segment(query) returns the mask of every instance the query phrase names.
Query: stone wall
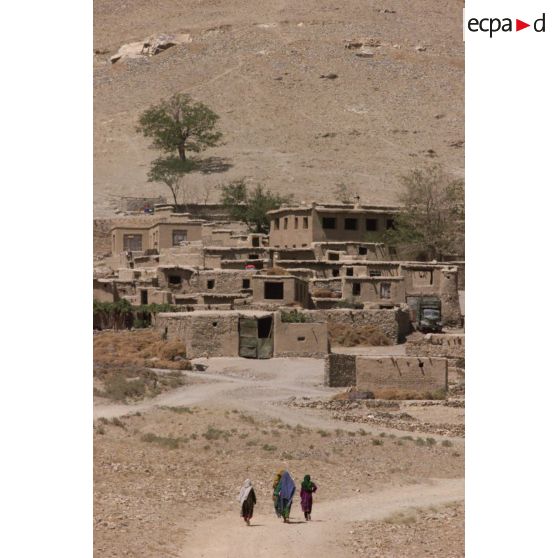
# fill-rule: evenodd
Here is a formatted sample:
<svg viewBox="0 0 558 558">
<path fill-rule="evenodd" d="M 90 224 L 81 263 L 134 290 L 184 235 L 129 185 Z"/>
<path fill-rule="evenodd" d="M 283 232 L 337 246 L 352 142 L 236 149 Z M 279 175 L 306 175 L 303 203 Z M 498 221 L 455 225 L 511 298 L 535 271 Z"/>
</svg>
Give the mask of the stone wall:
<svg viewBox="0 0 558 558">
<path fill-rule="evenodd" d="M 356 356 L 356 390 L 371 392 L 377 397 L 381 398 L 383 393 L 390 391 L 423 394 L 428 392 L 432 393 L 438 390 L 447 390 L 448 376 L 448 364 L 446 358 L 395 357 Z"/>
<path fill-rule="evenodd" d="M 465 334 L 430 334 L 424 335 L 416 333 L 408 337 L 405 347 L 408 356 L 433 357 L 449 358 L 451 365 L 459 365 L 465 358 Z"/>
<path fill-rule="evenodd" d="M 327 323 L 294 323 L 282 322 L 280 318 L 280 313 L 276 312 L 274 321 L 275 325 L 274 332 L 274 357 L 299 357 L 322 358 L 326 356 L 328 352 L 328 346 Z"/>
<path fill-rule="evenodd" d="M 410 332 L 409 312 L 405 309 L 396 308 L 394 309 L 366 309 L 362 310 L 342 309 L 314 310 L 303 310 L 301 311 L 313 321 L 325 321 L 332 324 L 345 324 L 357 326 L 364 325 L 373 325 L 395 343 L 403 342 L 405 337 Z"/>
<path fill-rule="evenodd" d="M 356 356 L 354 355 L 337 353 L 331 353 L 326 357 L 325 368 L 325 373 L 324 382 L 326 386 L 333 387 L 346 387 L 356 385 Z"/>
<path fill-rule="evenodd" d="M 161 313 L 156 316 L 154 322 L 156 330 L 162 334 L 166 333 L 167 338 L 184 342 L 188 358 L 211 357 L 238 357 L 239 345 L 238 322 L 239 316 L 237 312 L 225 312 L 189 313 Z"/>
</svg>

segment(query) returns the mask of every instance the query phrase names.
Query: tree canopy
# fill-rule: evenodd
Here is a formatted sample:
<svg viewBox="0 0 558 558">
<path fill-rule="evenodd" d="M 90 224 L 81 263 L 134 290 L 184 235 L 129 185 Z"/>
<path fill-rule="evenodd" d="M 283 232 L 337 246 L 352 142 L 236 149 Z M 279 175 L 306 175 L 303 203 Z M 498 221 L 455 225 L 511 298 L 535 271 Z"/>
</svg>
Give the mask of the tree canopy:
<svg viewBox="0 0 558 558">
<path fill-rule="evenodd" d="M 175 156 L 170 156 L 163 158 L 158 158 L 152 162 L 148 175 L 148 182 L 160 182 L 165 184 L 170 190 L 173 196 L 175 206 L 178 205 L 178 197 L 182 190 L 184 175 L 195 170 L 197 165 L 195 161 L 189 159 L 183 160 Z"/>
<path fill-rule="evenodd" d="M 152 106 L 141 114 L 137 128 L 138 132 L 152 139 L 152 146 L 166 153 L 177 153 L 180 160 L 186 161 L 186 151 L 198 153 L 209 147 L 217 145 L 222 135 L 215 127 L 219 117 L 211 109 L 201 102 L 194 102 L 188 94 L 177 93 L 169 99 Z"/>
<path fill-rule="evenodd" d="M 267 216 L 267 212 L 278 208 L 283 204 L 288 202 L 291 198 L 290 196 L 282 196 L 271 192 L 263 188 L 261 184 L 256 185 L 253 189 L 249 189 L 246 184 L 245 179 L 241 179 L 233 181 L 228 184 L 221 187 L 221 201 L 228 209 L 232 217 L 245 223 L 252 232 L 263 233 L 269 233 L 269 220 Z"/>
<path fill-rule="evenodd" d="M 386 241 L 414 252 L 414 256 L 429 260 L 435 259 L 442 260 L 446 256 L 464 254 L 464 184 L 462 180 L 449 177 L 439 166 L 432 166 L 425 169 L 415 169 L 402 178 L 404 190 L 400 197 L 403 208 L 394 217 L 394 228 L 386 231 Z"/>
</svg>

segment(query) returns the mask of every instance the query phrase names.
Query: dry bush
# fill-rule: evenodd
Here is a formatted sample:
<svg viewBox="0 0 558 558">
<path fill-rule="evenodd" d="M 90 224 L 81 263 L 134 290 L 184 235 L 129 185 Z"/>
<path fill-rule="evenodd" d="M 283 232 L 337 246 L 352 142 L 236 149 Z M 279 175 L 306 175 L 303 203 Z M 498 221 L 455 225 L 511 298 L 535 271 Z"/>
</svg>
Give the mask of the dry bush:
<svg viewBox="0 0 558 558">
<path fill-rule="evenodd" d="M 95 395 L 119 401 L 133 401 L 157 395 L 162 392 L 184 385 L 185 381 L 181 371 L 191 369 L 191 363 L 185 359 L 186 353 L 184 345 L 180 342 L 163 340 L 154 330 L 141 330 L 137 331 L 106 331 L 94 335 L 94 377 L 96 381 Z M 160 375 L 149 368 L 157 368 L 171 370 L 171 372 Z M 178 356 L 181 360 L 172 360 Z"/>
<path fill-rule="evenodd" d="M 404 511 L 396 512 L 384 519 L 384 523 L 395 525 L 408 525 L 416 522 L 416 513 L 413 509 L 408 511 Z"/>
<path fill-rule="evenodd" d="M 105 364 L 94 366 L 94 378 L 100 387 L 94 388 L 94 395 L 111 399 L 117 401 L 136 401 L 145 397 L 152 397 L 170 389 L 185 385 L 185 380 L 181 371 L 172 371 L 163 375 L 159 375 L 154 371 L 144 367 L 132 366 L 113 366 Z"/>
<path fill-rule="evenodd" d="M 337 324 L 333 323 L 328 325 L 328 334 L 332 344 L 340 345 L 346 347 L 352 347 L 360 345 L 373 346 L 386 346 L 394 344 L 384 333 L 378 330 L 375 326 L 369 325 L 362 325 L 358 326 L 346 324 Z"/>
<path fill-rule="evenodd" d="M 337 298 L 337 293 L 330 289 L 322 288 L 317 288 L 319 289 L 315 289 L 312 293 L 312 297 L 313 296 L 317 298 Z"/>
<path fill-rule="evenodd" d="M 290 275 L 290 274 L 286 269 L 279 267 L 271 267 L 273 268 L 264 269 L 259 271 L 260 274 L 269 275 L 278 275 L 276 276 L 285 275 Z"/>
<path fill-rule="evenodd" d="M 160 335 L 153 330 L 138 330 L 136 331 L 104 331 L 95 335 L 93 346 L 94 361 L 96 365 L 125 366 L 139 366 L 175 370 L 191 370 L 191 365 L 187 359 L 185 345 L 177 341 L 163 340 Z M 180 357 L 184 360 L 172 360 L 176 357 Z"/>
</svg>

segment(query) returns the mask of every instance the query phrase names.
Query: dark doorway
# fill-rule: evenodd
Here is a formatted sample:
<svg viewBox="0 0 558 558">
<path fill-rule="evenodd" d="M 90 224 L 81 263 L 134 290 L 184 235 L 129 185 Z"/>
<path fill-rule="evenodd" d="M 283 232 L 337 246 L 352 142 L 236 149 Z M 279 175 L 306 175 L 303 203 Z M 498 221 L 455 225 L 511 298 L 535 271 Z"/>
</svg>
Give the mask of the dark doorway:
<svg viewBox="0 0 558 558">
<path fill-rule="evenodd" d="M 257 324 L 258 322 L 258 339 L 267 339 L 271 334 L 272 320 L 271 315 L 270 317 L 266 317 L 258 319 Z"/>
<path fill-rule="evenodd" d="M 140 292 L 141 300 L 141 304 L 143 305 L 147 305 L 148 303 L 148 291 L 144 289 L 143 288 Z"/>
</svg>

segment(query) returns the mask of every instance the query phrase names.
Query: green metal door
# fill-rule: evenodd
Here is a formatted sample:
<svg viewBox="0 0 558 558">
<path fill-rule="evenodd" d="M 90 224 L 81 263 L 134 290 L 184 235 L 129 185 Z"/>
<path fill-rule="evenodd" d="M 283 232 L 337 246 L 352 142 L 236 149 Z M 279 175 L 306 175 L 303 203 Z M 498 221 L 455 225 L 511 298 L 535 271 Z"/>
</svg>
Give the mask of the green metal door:
<svg viewBox="0 0 558 558">
<path fill-rule="evenodd" d="M 273 337 L 272 316 L 257 319 L 241 317 L 239 320 L 239 356 L 249 358 L 267 359 L 273 357 Z"/>
<path fill-rule="evenodd" d="M 258 329 L 257 324 L 257 320 L 252 318 L 245 318 L 241 317 L 239 320 L 239 335 L 240 341 L 239 352 L 239 356 L 247 358 L 258 358 L 257 353 L 257 341 L 258 343 L 257 333 Z"/>
</svg>

